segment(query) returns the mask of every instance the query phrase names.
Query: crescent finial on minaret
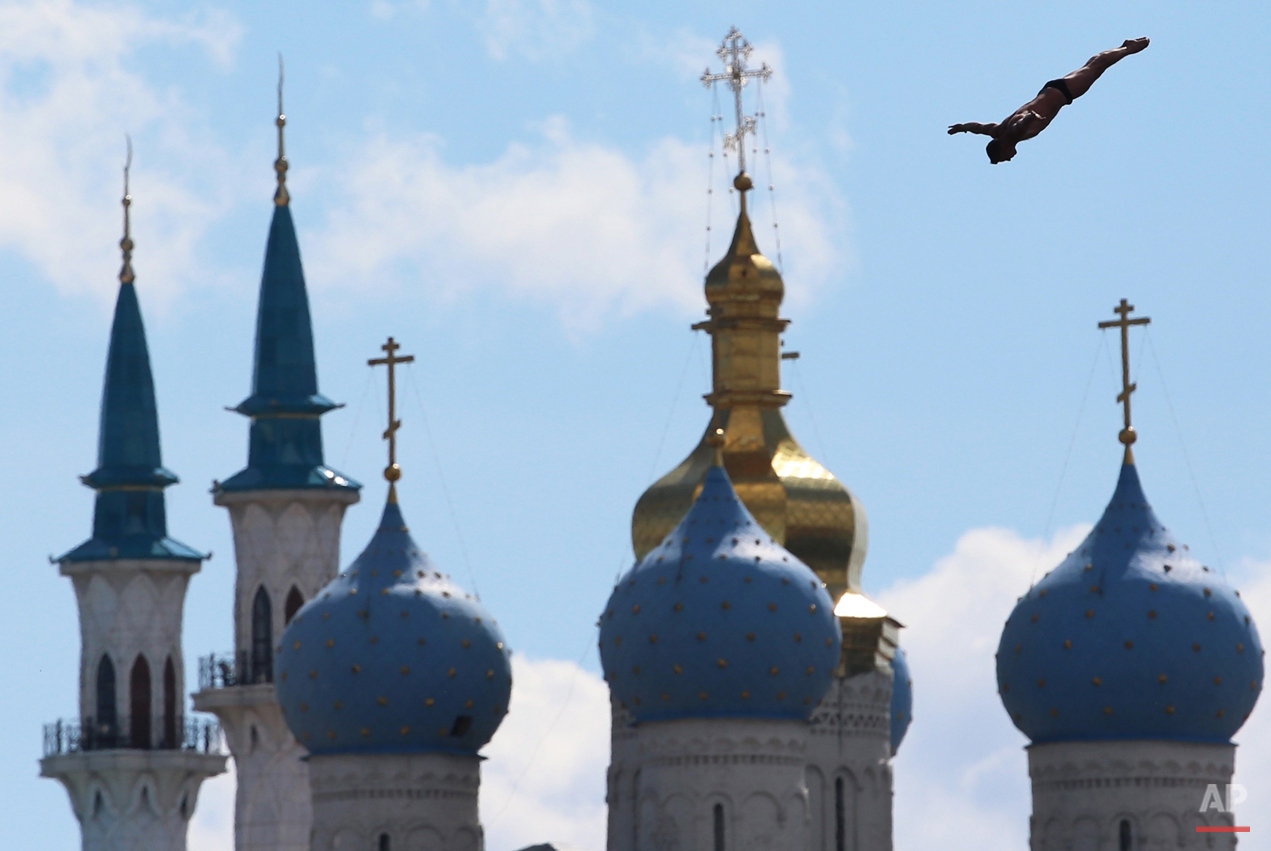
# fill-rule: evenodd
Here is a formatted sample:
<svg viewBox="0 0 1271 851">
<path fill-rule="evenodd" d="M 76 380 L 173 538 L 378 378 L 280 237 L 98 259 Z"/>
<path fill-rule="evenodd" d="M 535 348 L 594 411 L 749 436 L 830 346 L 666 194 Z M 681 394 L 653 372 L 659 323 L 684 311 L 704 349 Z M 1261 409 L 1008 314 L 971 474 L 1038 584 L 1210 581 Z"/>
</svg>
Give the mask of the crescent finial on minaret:
<svg viewBox="0 0 1271 851">
<path fill-rule="evenodd" d="M 277 176 L 278 185 L 274 198 L 275 204 L 279 206 L 287 206 L 289 202 L 289 196 L 286 186 L 286 173 L 288 169 L 288 163 L 285 156 L 284 137 L 284 129 L 286 122 L 283 106 L 284 69 L 283 58 L 279 53 L 278 104 L 276 123 L 278 130 L 278 156 L 274 165 Z"/>
<path fill-rule="evenodd" d="M 124 176 L 124 193 L 122 203 L 124 213 L 123 234 L 120 244 L 123 260 L 119 276 L 120 283 L 130 284 L 134 281 L 135 277 L 131 264 L 131 256 L 134 245 L 130 235 L 130 214 L 131 196 L 129 190 L 129 182 L 132 153 L 132 146 L 130 136 L 126 134 L 126 162 L 123 170 Z"/>
</svg>

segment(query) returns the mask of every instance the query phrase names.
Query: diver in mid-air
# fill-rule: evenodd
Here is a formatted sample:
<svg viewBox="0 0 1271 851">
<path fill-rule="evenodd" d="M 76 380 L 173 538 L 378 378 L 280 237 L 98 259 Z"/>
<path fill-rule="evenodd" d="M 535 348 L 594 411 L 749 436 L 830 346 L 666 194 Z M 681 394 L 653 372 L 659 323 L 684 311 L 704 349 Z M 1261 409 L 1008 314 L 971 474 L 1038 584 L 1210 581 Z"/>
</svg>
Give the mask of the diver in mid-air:
<svg viewBox="0 0 1271 851">
<path fill-rule="evenodd" d="M 992 164 L 1011 160 L 1015 156 L 1017 143 L 1037 136 L 1050 124 L 1061 108 L 1087 92 L 1104 71 L 1125 57 L 1143 50 L 1149 45 L 1149 39 L 1145 37 L 1125 41 L 1121 47 L 1101 52 L 1093 57 L 1081 68 L 1063 77 L 1047 82 L 1035 98 L 1021 107 L 1000 123 L 987 124 L 975 122 L 955 124 L 947 128 L 950 135 L 966 132 L 990 136 L 986 151 Z"/>
</svg>

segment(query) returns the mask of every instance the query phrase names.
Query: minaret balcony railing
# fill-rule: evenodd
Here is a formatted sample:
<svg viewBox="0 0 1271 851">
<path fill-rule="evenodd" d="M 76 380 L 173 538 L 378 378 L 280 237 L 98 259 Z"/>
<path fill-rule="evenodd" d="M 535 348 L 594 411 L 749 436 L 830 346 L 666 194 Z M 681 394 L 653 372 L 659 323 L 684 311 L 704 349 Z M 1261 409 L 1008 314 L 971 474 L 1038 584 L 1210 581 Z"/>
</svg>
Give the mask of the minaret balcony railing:
<svg viewBox="0 0 1271 851">
<path fill-rule="evenodd" d="M 98 721 L 89 716 L 79 720 L 63 719 L 44 725 L 44 756 L 111 750 L 177 750 L 216 755 L 225 753 L 223 735 L 218 721 L 208 718 L 183 718 L 165 732 L 163 719 L 156 718 L 153 725 L 131 725 L 129 717 L 120 717 L 111 722 Z M 146 726 L 153 732 L 147 733 Z"/>
<path fill-rule="evenodd" d="M 269 683 L 273 683 L 273 654 L 255 654 L 246 650 L 219 654 L 210 654 L 199 658 L 199 685 L 202 690 Z"/>
</svg>

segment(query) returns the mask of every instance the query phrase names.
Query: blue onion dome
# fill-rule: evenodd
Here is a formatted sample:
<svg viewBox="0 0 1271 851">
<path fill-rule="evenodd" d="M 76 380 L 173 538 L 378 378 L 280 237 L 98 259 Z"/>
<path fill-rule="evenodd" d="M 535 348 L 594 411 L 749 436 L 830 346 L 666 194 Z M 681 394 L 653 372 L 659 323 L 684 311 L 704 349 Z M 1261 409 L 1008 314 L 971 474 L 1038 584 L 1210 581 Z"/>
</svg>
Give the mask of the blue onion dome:
<svg viewBox="0 0 1271 851">
<path fill-rule="evenodd" d="M 392 490 L 378 529 L 361 555 L 296 614 L 283 634 L 278 660 L 276 688 L 287 724 L 299 741 L 315 754 L 362 752 L 451 752 L 474 754 L 491 739 L 507 711 L 511 688 L 510 654 L 500 629 L 480 603 L 440 572 L 411 538 Z"/>
<path fill-rule="evenodd" d="M 600 657 L 612 694 L 638 722 L 707 717 L 806 719 L 828 690 L 840 654 L 841 636 L 830 596 L 813 571 L 777 543 L 761 527 L 739 499 L 722 467 L 717 464 L 707 472 L 700 495 L 674 531 L 618 581 L 600 621 Z"/>
<path fill-rule="evenodd" d="M 897 647 L 892 662 L 894 678 L 890 710 L 890 732 L 891 754 L 895 756 L 906 734 L 912 720 L 913 685 L 906 655 L 903 648 Z"/>
<path fill-rule="evenodd" d="M 1101 519 L 1077 549 L 1019 600 L 1004 628 L 997 656 L 998 693 L 1017 727 L 1035 743 L 1071 740 L 1147 739 L 1227 743 L 1250 714 L 1263 684 L 1263 650 L 1255 625 L 1238 592 L 1176 542 L 1150 509 L 1132 461 L 1122 466 L 1116 490 Z"/>
</svg>

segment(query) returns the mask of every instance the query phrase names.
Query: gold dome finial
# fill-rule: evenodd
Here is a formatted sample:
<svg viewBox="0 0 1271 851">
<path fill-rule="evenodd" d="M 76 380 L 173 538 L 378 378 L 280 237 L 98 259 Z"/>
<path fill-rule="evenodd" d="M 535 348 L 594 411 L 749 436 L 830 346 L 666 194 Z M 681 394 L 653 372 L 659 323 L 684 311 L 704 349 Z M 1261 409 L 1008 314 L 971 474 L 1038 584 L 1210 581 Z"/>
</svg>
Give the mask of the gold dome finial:
<svg viewBox="0 0 1271 851">
<path fill-rule="evenodd" d="M 123 212 L 123 236 L 119 244 L 121 249 L 123 261 L 119 275 L 119 279 L 122 284 L 132 284 L 135 278 L 131 263 L 131 258 L 134 245 L 130 235 L 130 215 L 131 197 L 129 189 L 132 148 L 130 136 L 126 134 L 126 162 L 123 170 L 124 178 L 124 192 L 122 200 Z"/>
<path fill-rule="evenodd" d="M 1131 445 L 1137 440 L 1137 435 L 1132 425 L 1130 396 L 1138 387 L 1130 381 L 1130 373 L 1128 343 L 1128 331 L 1130 326 L 1150 324 L 1150 317 L 1129 318 L 1129 314 L 1136 308 L 1123 297 L 1113 311 L 1119 315 L 1119 320 L 1111 320 L 1098 323 L 1100 329 L 1115 327 L 1120 328 L 1122 368 L 1122 391 L 1117 397 L 1117 401 L 1123 403 L 1124 426 L 1117 437 L 1125 447 L 1123 463 L 1133 465 L 1134 461 Z"/>
<path fill-rule="evenodd" d="M 278 104 L 276 123 L 278 130 L 278 156 L 274 165 L 277 176 L 278 185 L 274 197 L 274 201 L 277 206 L 287 206 L 289 202 L 289 195 L 286 185 L 286 173 L 288 169 L 288 163 L 285 156 L 284 137 L 284 130 L 286 122 L 283 105 L 284 68 L 282 54 L 279 52 L 279 71 L 277 92 Z"/>
<path fill-rule="evenodd" d="M 720 467 L 724 467 L 723 458 L 723 448 L 726 441 L 724 428 L 715 428 L 708 436 L 705 441 L 714 451 L 714 457 L 713 466 Z"/>
<path fill-rule="evenodd" d="M 368 360 L 368 366 L 387 365 L 388 397 L 388 426 L 382 437 L 389 442 L 389 462 L 384 471 L 384 477 L 390 484 L 390 502 L 396 502 L 395 484 L 401 477 L 401 469 L 396 460 L 396 432 L 401 426 L 401 421 L 396 418 L 395 373 L 395 365 L 414 362 L 414 355 L 397 356 L 396 353 L 400 346 L 391 335 L 381 349 L 387 353 L 385 357 Z"/>
</svg>

